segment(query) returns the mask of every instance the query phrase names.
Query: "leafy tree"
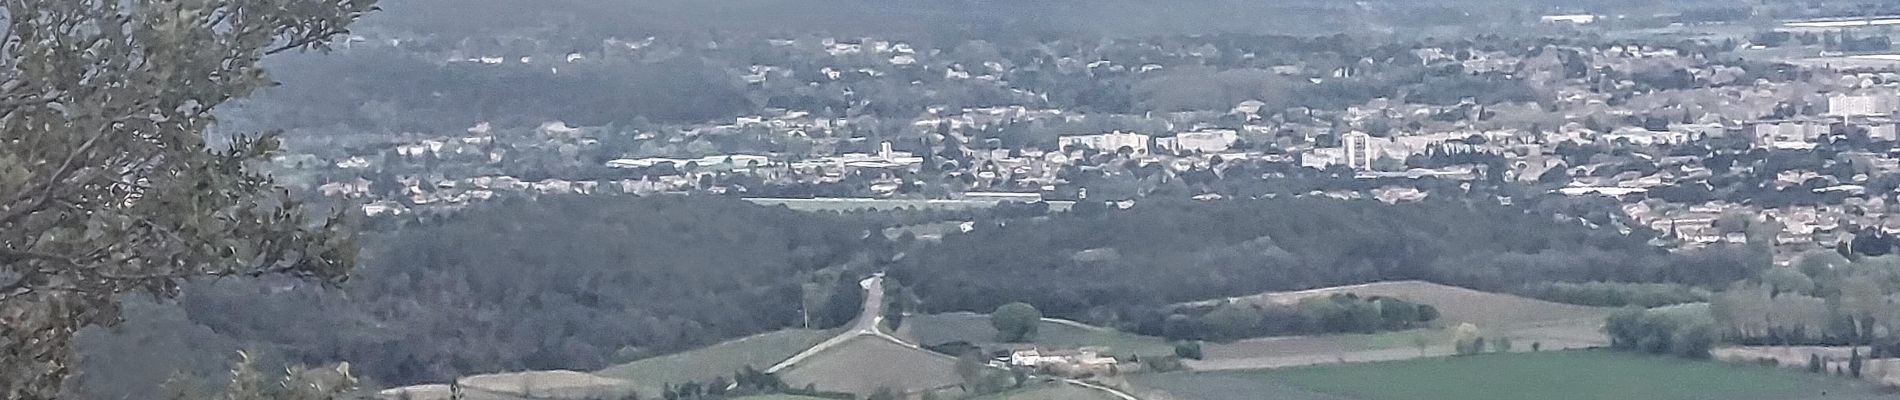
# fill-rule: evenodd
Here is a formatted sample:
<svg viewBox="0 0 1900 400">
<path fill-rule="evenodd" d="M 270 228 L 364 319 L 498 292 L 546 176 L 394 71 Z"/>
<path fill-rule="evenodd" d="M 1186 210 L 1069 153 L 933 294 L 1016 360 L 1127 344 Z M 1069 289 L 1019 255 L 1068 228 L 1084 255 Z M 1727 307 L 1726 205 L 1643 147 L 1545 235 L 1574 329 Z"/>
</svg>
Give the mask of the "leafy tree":
<svg viewBox="0 0 1900 400">
<path fill-rule="evenodd" d="M 1174 353 L 1177 357 L 1185 359 L 1192 359 L 1199 360 L 1203 358 L 1202 344 L 1198 341 L 1180 341 L 1175 343 L 1174 348 Z"/>
<path fill-rule="evenodd" d="M 292 50 L 321 48 L 360 16 L 375 9 L 374 0 L 176 1 L 143 0 L 90 2 L 40 0 L 8 2 L 0 84 L 0 316 L 0 397 L 15 399 L 51 398 L 72 370 L 72 337 L 79 328 L 115 323 L 117 296 L 134 290 L 171 296 L 182 279 L 204 276 L 284 274 L 330 282 L 339 281 L 352 266 L 355 248 L 336 217 L 313 224 L 297 201 L 247 165 L 265 159 L 277 148 L 270 137 L 238 139 L 219 147 L 203 135 L 217 106 L 268 84 L 259 61 L 266 56 Z"/>
<path fill-rule="evenodd" d="M 1242 305 L 1230 304 L 1219 308 L 1203 317 L 1206 326 L 1213 340 L 1233 340 L 1247 337 L 1260 320 L 1259 312 Z"/>
<path fill-rule="evenodd" d="M 1851 377 L 1860 378 L 1862 374 L 1863 362 L 1864 361 L 1857 347 L 1851 350 L 1851 352 L 1847 368 Z"/>
<path fill-rule="evenodd" d="M 999 306 L 990 316 L 991 323 L 998 333 L 998 340 L 1006 342 L 1024 342 L 1033 340 L 1036 335 L 1042 314 L 1035 307 L 1019 301 Z"/>
<path fill-rule="evenodd" d="M 1815 285 L 1812 279 L 1795 268 L 1779 267 L 1772 268 L 1763 275 L 1763 281 L 1772 288 L 1771 295 L 1778 295 L 1783 293 L 1808 294 L 1813 291 Z"/>
<path fill-rule="evenodd" d="M 1453 334 L 1453 342 L 1456 353 L 1462 355 L 1477 354 L 1483 352 L 1483 339 L 1480 331 L 1478 327 L 1469 323 L 1463 323 L 1454 328 Z"/>
</svg>

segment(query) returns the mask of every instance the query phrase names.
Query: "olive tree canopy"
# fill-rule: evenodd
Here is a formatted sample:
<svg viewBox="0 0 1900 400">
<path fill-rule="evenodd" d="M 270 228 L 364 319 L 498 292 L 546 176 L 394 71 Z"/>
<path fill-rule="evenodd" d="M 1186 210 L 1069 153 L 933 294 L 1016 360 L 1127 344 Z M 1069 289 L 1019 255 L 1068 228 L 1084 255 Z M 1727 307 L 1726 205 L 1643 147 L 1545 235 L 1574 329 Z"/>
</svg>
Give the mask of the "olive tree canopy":
<svg viewBox="0 0 1900 400">
<path fill-rule="evenodd" d="M 375 9 L 373 0 L 4 0 L 4 40 L 0 46 L 0 179 L 0 399 L 54 398 L 72 367 L 71 337 L 82 327 L 115 323 L 118 295 L 135 292 L 172 296 L 181 281 L 191 277 L 284 274 L 327 282 L 340 282 L 354 261 L 355 245 L 336 217 L 315 221 L 268 177 L 246 167 L 272 154 L 276 143 L 268 135 L 235 140 L 228 146 L 209 144 L 204 135 L 215 107 L 269 84 L 258 62 L 262 57 L 286 51 L 320 49 L 362 15 Z"/>
</svg>

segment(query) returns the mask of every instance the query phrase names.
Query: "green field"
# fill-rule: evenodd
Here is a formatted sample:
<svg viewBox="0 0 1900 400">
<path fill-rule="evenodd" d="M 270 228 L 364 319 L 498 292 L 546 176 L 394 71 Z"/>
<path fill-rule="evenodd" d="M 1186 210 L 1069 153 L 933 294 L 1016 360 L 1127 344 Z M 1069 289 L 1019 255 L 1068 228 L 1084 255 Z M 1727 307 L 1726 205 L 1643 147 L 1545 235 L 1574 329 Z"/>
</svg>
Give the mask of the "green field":
<svg viewBox="0 0 1900 400">
<path fill-rule="evenodd" d="M 1642 400 L 1711 399 L 1760 400 L 1862 398 L 1880 398 L 1872 386 L 1856 381 L 1783 369 L 1656 357 L 1604 351 L 1556 352 L 1500 354 L 1359 364 L 1345 364 L 1245 373 L 1232 373 L 1306 392 L 1362 400 L 1516 400 L 1520 399 L 1575 400 L 1614 399 Z"/>
<path fill-rule="evenodd" d="M 766 395 L 756 395 L 733 398 L 732 400 L 836 400 L 827 398 L 820 397 L 802 396 L 786 394 L 768 394 Z"/>
<path fill-rule="evenodd" d="M 1140 355 L 1173 355 L 1173 347 L 1164 339 L 1127 333 L 1105 328 L 1079 326 L 1045 320 L 1039 324 L 1034 344 L 1051 348 L 1105 347 L 1104 354 L 1113 356 Z M 995 343 L 996 331 L 990 324 L 987 314 L 964 313 L 907 316 L 899 330 L 900 334 L 921 345 L 934 345 L 957 341 L 962 341 L 980 345 Z"/>
<path fill-rule="evenodd" d="M 762 370 L 799 352 L 825 339 L 830 333 L 814 330 L 788 329 L 738 339 L 694 350 L 646 359 L 610 367 L 593 373 L 600 376 L 628 380 L 644 388 L 658 388 L 668 383 L 680 383 L 688 381 L 706 382 L 716 377 L 729 376 L 747 365 Z"/>
<path fill-rule="evenodd" d="M 1116 397 L 1101 391 L 1058 382 L 1047 382 L 1027 386 L 1022 388 L 978 397 L 974 400 L 1119 400 Z"/>
<path fill-rule="evenodd" d="M 910 347 L 881 337 L 863 335 L 853 337 L 804 359 L 776 373 L 784 382 L 793 387 L 813 386 L 819 390 L 850 393 L 865 397 L 884 388 L 910 393 L 956 386 L 962 379 L 956 374 L 954 358 L 922 349 Z"/>
</svg>

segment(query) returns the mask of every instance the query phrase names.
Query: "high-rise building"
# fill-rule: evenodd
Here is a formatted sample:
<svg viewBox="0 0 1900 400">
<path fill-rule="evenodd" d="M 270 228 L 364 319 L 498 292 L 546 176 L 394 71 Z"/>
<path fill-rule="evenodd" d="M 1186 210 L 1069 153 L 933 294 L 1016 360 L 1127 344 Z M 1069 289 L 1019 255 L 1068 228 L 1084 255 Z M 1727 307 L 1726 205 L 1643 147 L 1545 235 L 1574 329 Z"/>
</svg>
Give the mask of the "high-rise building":
<svg viewBox="0 0 1900 400">
<path fill-rule="evenodd" d="M 1372 161 L 1378 157 L 1377 148 L 1373 146 L 1371 136 L 1362 132 L 1352 132 L 1344 135 L 1340 141 L 1344 149 L 1347 166 L 1355 169 L 1366 170 L 1372 169 Z"/>
</svg>

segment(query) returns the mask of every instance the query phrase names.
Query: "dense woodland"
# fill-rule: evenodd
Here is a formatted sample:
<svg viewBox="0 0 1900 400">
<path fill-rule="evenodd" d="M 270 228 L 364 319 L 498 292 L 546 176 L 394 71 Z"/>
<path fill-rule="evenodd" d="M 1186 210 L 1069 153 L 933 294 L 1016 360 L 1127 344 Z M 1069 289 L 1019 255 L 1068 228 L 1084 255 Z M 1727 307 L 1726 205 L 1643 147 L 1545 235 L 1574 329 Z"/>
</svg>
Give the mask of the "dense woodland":
<svg viewBox="0 0 1900 400">
<path fill-rule="evenodd" d="M 131 301 L 128 325 L 115 331 L 97 330 L 83 334 L 87 391 L 102 398 L 138 393 L 176 373 L 215 377 L 237 349 L 250 348 L 270 363 L 311 364 L 348 360 L 371 382 L 387 385 L 440 381 L 461 375 L 523 369 L 590 369 L 776 329 L 838 326 L 856 315 L 862 296 L 853 283 L 865 274 L 887 269 L 911 303 L 901 307 L 919 311 L 989 311 L 1006 302 L 1023 301 L 1049 315 L 1184 339 L 1228 339 L 1276 334 L 1397 330 L 1429 319 L 1430 311 L 1388 299 L 1339 298 L 1291 309 L 1182 311 L 1171 326 L 1172 303 L 1262 292 L 1397 279 L 1421 279 L 1499 291 L 1547 281 L 1663 282 L 1714 288 L 1758 274 L 1746 252 L 1730 248 L 1675 255 L 1645 244 L 1645 236 L 1629 236 L 1518 208 L 1445 201 L 1391 205 L 1369 201 L 1298 199 L 1201 202 L 1144 201 L 1125 211 L 1088 202 L 1060 214 L 1035 205 L 960 212 L 805 213 L 720 197 L 558 197 L 499 201 L 454 214 L 371 221 L 381 231 L 365 237 L 364 267 L 338 289 L 276 280 L 227 279 L 189 284 L 176 304 Z M 886 228 L 942 220 L 974 220 L 975 230 L 927 242 Z"/>
<path fill-rule="evenodd" d="M 128 324 L 117 331 L 90 331 L 83 338 L 89 397 L 114 398 L 143 392 L 178 369 L 189 374 L 213 374 L 226 368 L 238 349 L 249 348 L 290 363 L 352 362 L 358 375 L 386 385 L 441 381 L 460 375 L 524 369 L 592 369 L 651 355 L 687 349 L 738 336 L 802 325 L 801 303 L 811 308 L 812 327 L 839 326 L 858 314 L 862 296 L 854 274 L 841 274 L 839 266 L 869 265 L 858 256 L 879 253 L 861 218 L 828 217 L 718 198 L 573 198 L 509 201 L 446 218 L 409 221 L 398 230 L 368 237 L 363 266 L 342 288 L 330 289 L 287 281 L 231 279 L 191 283 L 175 306 L 132 301 Z"/>
<path fill-rule="evenodd" d="M 1648 245 L 1643 238 L 1566 222 L 1518 208 L 1439 201 L 1393 205 L 1370 201 L 1294 199 L 1253 201 L 1195 202 L 1146 201 L 1126 211 L 1078 206 L 1074 211 L 1041 219 L 998 221 L 917 249 L 891 267 L 893 276 L 912 287 L 928 311 L 987 311 L 1007 301 L 1026 301 L 1047 314 L 1162 336 L 1170 304 L 1203 299 L 1384 280 L 1419 279 L 1486 290 L 1510 290 L 1533 282 L 1569 281 L 1658 282 L 1717 287 L 1751 276 L 1767 263 L 1742 250 L 1725 248 L 1676 254 Z"/>
</svg>

